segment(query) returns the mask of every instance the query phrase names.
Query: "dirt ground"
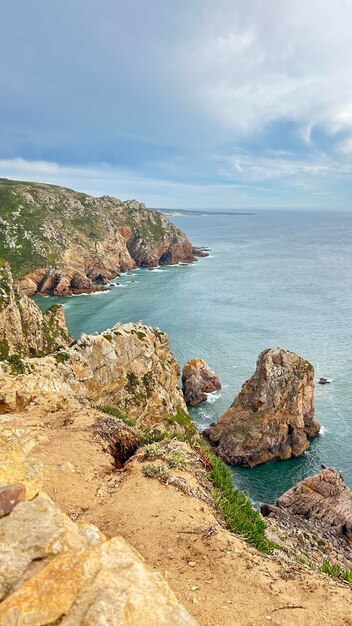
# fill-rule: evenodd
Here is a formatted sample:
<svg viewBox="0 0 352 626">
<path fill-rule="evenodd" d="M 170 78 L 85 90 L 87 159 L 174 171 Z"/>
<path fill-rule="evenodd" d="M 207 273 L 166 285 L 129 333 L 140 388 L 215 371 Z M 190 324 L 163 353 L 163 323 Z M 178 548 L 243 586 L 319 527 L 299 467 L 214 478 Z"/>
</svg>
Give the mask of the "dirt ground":
<svg viewBox="0 0 352 626">
<path fill-rule="evenodd" d="M 163 574 L 181 601 L 202 626 L 262 626 L 268 624 L 279 626 L 352 626 L 352 589 L 347 584 L 339 583 L 322 574 L 310 571 L 293 562 L 262 555 L 225 529 L 206 500 L 185 494 L 173 485 L 161 484 L 158 479 L 144 477 L 139 459 L 135 457 L 128 462 L 123 470 L 115 470 L 113 459 L 101 438 L 91 433 L 90 427 L 98 415 L 93 411 L 82 411 L 74 413 L 46 414 L 37 413 L 0 416 L 0 431 L 15 431 L 31 454 L 44 462 L 45 472 L 44 489 L 63 510 L 73 519 L 93 522 L 109 537 L 121 535 L 139 551 L 148 563 Z M 197 481 L 191 468 L 181 472 L 190 485 L 197 486 Z"/>
</svg>

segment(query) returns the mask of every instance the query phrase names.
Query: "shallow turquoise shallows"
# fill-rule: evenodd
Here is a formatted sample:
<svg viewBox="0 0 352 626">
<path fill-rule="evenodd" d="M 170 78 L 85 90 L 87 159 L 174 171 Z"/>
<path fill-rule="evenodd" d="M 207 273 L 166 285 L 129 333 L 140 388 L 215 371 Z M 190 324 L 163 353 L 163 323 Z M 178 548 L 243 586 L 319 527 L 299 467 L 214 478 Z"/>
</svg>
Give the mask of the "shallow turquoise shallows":
<svg viewBox="0 0 352 626">
<path fill-rule="evenodd" d="M 243 383 L 254 372 L 257 355 L 264 349 L 279 346 L 296 352 L 313 363 L 316 371 L 316 381 L 321 375 L 332 380 L 330 385 L 316 385 L 316 415 L 322 425 L 322 434 L 312 442 L 310 450 L 300 459 L 265 464 L 253 469 L 233 468 L 235 484 L 241 488 L 256 502 L 272 502 L 285 490 L 304 477 L 318 470 L 321 464 L 332 465 L 343 472 L 346 480 L 352 487 L 352 336 L 351 321 L 352 299 L 352 214 L 345 213 L 263 212 L 253 215 L 217 215 L 176 217 L 172 220 L 186 232 L 193 244 L 211 246 L 210 256 L 190 265 L 135 270 L 117 279 L 118 285 L 108 292 L 67 298 L 35 299 L 44 309 L 54 302 L 63 302 L 69 328 L 74 336 L 110 327 L 117 321 L 125 322 L 143 320 L 146 324 L 158 326 L 169 334 L 171 346 L 181 366 L 190 358 L 202 356 L 219 375 L 223 385 L 221 392 L 210 397 L 208 402 L 191 411 L 200 429 L 218 418 L 231 403 Z"/>
</svg>

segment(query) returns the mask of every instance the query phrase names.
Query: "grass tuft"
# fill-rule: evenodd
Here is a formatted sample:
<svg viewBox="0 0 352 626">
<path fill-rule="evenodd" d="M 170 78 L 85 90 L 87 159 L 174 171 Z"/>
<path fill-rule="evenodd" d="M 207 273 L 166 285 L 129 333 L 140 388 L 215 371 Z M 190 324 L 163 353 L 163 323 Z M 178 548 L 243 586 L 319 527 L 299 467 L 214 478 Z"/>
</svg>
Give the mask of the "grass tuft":
<svg viewBox="0 0 352 626">
<path fill-rule="evenodd" d="M 327 574 L 334 578 L 345 581 L 352 584 L 352 570 L 345 569 L 337 564 L 332 564 L 328 559 L 324 559 L 321 569 L 322 572 Z"/>
<path fill-rule="evenodd" d="M 136 424 L 135 420 L 130 419 L 130 418 L 116 408 L 110 405 L 100 405 L 96 407 L 99 411 L 100 411 L 107 414 L 117 418 L 124 422 L 127 426 L 132 427 L 134 427 Z"/>
</svg>

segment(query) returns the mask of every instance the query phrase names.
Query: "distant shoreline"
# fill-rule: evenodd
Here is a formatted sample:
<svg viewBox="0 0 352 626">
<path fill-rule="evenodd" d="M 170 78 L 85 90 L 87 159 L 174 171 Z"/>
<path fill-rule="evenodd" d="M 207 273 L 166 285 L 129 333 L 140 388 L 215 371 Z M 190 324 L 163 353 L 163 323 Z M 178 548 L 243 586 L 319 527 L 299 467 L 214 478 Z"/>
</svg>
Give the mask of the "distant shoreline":
<svg viewBox="0 0 352 626">
<path fill-rule="evenodd" d="M 150 210 L 165 214 L 170 217 L 171 216 L 175 217 L 180 216 L 185 216 L 194 215 L 198 216 L 215 215 L 233 215 L 238 216 L 257 215 L 257 213 L 251 212 L 243 212 L 227 211 L 205 210 L 193 210 L 171 209 L 161 209 L 151 208 Z"/>
</svg>

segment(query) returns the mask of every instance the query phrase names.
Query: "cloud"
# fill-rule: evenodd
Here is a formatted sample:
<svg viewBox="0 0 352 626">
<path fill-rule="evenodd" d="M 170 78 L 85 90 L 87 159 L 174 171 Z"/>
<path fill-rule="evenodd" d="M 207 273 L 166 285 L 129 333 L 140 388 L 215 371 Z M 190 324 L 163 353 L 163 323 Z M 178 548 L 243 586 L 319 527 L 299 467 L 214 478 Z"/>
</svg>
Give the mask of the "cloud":
<svg viewBox="0 0 352 626">
<path fill-rule="evenodd" d="M 133 195 L 159 206 L 205 206 L 205 202 L 228 206 L 284 203 L 306 206 L 307 197 L 296 190 L 336 197 L 341 205 L 349 207 L 347 188 L 351 172 L 349 161 L 352 148 L 352 51 L 350 31 L 352 20 L 352 0 L 245 0 L 179 0 L 176 4 L 159 0 L 102 0 L 99 5 L 91 0 L 67 0 L 65 13 L 59 0 L 49 2 L 13 0 L 4 7 L 0 28 L 0 47 L 2 96 L 0 103 L 0 166 L 10 173 L 59 181 L 94 192 Z"/>
</svg>

